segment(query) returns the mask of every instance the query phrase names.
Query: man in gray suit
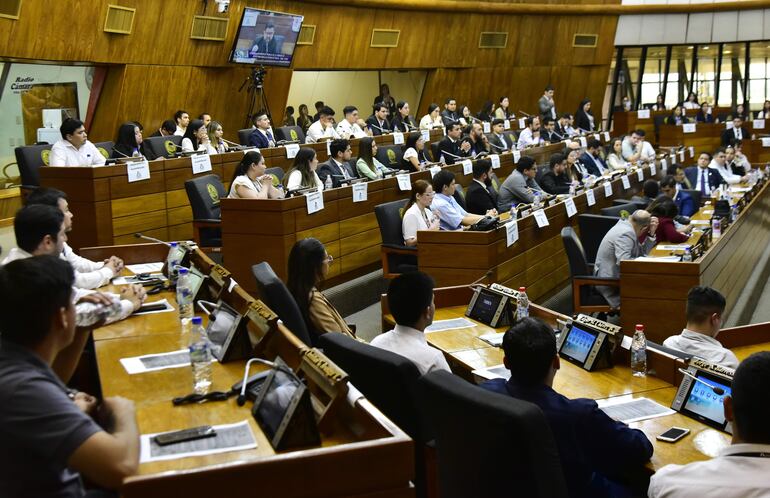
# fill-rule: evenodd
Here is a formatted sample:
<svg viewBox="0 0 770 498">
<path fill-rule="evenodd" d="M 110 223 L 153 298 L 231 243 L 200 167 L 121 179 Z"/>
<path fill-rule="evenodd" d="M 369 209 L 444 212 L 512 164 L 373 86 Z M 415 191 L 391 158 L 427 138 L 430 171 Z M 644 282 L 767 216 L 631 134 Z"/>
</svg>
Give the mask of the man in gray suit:
<svg viewBox="0 0 770 498">
<path fill-rule="evenodd" d="M 532 203 L 534 199 L 533 191 L 538 191 L 542 192 L 542 188 L 535 182 L 535 177 L 537 169 L 534 159 L 528 156 L 525 156 L 520 158 L 512 174 L 508 176 L 500 187 L 498 199 L 498 212 L 505 212 L 511 209 L 512 204 L 525 203 Z"/>
<path fill-rule="evenodd" d="M 542 118 L 548 117 L 556 121 L 557 117 L 553 96 L 554 94 L 554 88 L 549 84 L 544 90 L 544 94 L 538 101 L 538 106 L 540 114 Z"/>
<path fill-rule="evenodd" d="M 649 212 L 642 210 L 637 210 L 626 220 L 621 220 L 606 233 L 599 247 L 596 258 L 594 273 L 597 277 L 606 277 L 616 279 L 620 278 L 620 261 L 637 258 L 646 255 L 656 243 L 655 234 L 658 224 L 658 218 L 651 216 Z M 597 290 L 602 294 L 613 309 L 620 309 L 620 294 L 619 287 L 597 286 Z M 645 243 L 639 243 L 639 238 L 646 233 Z"/>
</svg>

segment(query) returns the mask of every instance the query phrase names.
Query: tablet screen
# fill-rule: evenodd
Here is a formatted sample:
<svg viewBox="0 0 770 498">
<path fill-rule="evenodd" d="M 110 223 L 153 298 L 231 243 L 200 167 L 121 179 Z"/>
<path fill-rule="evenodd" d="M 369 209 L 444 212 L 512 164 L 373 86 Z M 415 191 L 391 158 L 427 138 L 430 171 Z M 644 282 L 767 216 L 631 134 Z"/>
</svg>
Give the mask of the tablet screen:
<svg viewBox="0 0 770 498">
<path fill-rule="evenodd" d="M 259 406 L 255 406 L 255 417 L 262 427 L 268 439 L 272 440 L 285 416 L 293 398 L 300 384 L 299 379 L 295 376 L 290 376 L 286 372 L 279 370 L 275 370 L 272 382 L 267 386 L 262 387 L 267 390 Z"/>
<path fill-rule="evenodd" d="M 238 313 L 225 303 L 220 302 L 215 310 L 210 317 L 206 332 L 212 347 L 212 352 L 216 358 L 221 360 L 224 352 L 223 347 L 227 344 L 229 336 L 233 331 L 232 330 L 240 316 Z"/>
<path fill-rule="evenodd" d="M 725 420 L 723 408 L 723 402 L 724 396 L 731 394 L 731 386 L 726 382 L 698 371 L 696 376 L 711 384 L 724 390 L 724 394 L 720 395 L 716 394 L 711 388 L 699 382 L 693 381 L 689 395 L 685 404 L 684 409 L 696 415 L 712 421 L 721 425 L 725 425 Z"/>
<path fill-rule="evenodd" d="M 580 363 L 584 363 L 595 342 L 597 335 L 579 328 L 574 323 L 568 332 L 561 349 L 561 353 L 570 358 Z"/>
<path fill-rule="evenodd" d="M 479 294 L 472 311 L 471 317 L 483 323 L 490 323 L 503 296 L 482 290 Z"/>
</svg>

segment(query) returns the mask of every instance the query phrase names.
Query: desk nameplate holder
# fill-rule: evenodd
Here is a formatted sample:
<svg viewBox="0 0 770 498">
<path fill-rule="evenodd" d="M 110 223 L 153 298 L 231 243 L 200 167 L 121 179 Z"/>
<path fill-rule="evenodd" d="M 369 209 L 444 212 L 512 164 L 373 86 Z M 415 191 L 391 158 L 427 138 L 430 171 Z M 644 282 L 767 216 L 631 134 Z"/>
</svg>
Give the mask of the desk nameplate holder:
<svg viewBox="0 0 770 498">
<path fill-rule="evenodd" d="M 561 353 L 559 356 L 577 364 L 587 371 L 591 371 L 606 368 L 610 368 L 614 365 L 612 357 L 617 345 L 621 343 L 622 337 L 621 327 L 605 322 L 584 314 L 578 314 L 568 326 L 559 336 L 557 343 L 557 351 L 561 352 L 565 342 L 573 326 L 578 324 L 583 328 L 595 334 L 596 338 L 584 361 L 579 363 Z"/>
<path fill-rule="evenodd" d="M 511 325 L 514 320 L 513 311 L 513 307 L 518 296 L 518 292 L 496 283 L 492 283 L 488 287 L 480 285 L 474 287 L 474 293 L 469 303 L 465 313 L 468 317 L 486 324 L 494 328 Z M 489 318 L 481 317 L 481 311 L 477 309 L 477 304 L 481 305 L 481 296 L 486 296 L 500 300 Z"/>
<path fill-rule="evenodd" d="M 330 435 L 333 431 L 339 405 L 347 400 L 348 388 L 348 375 L 319 350 L 315 348 L 305 348 L 302 352 L 302 358 L 299 369 L 304 375 L 305 381 L 310 391 L 314 410 L 318 415 L 318 428 L 320 432 Z"/>
</svg>

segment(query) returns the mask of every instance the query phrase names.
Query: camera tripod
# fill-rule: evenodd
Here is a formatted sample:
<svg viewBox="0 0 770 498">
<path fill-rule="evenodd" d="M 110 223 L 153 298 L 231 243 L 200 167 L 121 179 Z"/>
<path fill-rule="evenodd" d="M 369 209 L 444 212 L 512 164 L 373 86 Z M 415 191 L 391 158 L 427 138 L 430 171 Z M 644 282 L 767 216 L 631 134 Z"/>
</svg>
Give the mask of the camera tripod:
<svg viewBox="0 0 770 498">
<path fill-rule="evenodd" d="M 264 66 L 260 66 L 252 68 L 251 74 L 247 77 L 239 89 L 240 93 L 245 87 L 250 98 L 248 110 L 245 119 L 244 128 L 250 128 L 257 113 L 265 112 L 272 123 L 272 118 L 267 99 L 266 93 L 264 89 L 264 78 L 267 71 Z"/>
</svg>

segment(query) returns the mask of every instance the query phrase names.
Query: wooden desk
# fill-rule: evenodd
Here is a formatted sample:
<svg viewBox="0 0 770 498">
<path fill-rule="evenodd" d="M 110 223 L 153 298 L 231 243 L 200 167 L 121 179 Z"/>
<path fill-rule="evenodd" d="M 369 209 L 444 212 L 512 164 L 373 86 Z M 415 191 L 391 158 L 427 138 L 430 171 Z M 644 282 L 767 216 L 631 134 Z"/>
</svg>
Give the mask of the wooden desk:
<svg viewBox="0 0 770 498">
<path fill-rule="evenodd" d="M 697 155 L 702 151 L 707 151 L 711 153 L 721 146 L 721 134 L 725 126 L 724 124 L 704 123 L 696 123 L 696 131 L 693 133 L 684 133 L 683 126 L 664 124 L 660 125 L 658 131 L 658 144 L 660 147 L 669 146 L 677 146 L 694 147 Z"/>
</svg>

